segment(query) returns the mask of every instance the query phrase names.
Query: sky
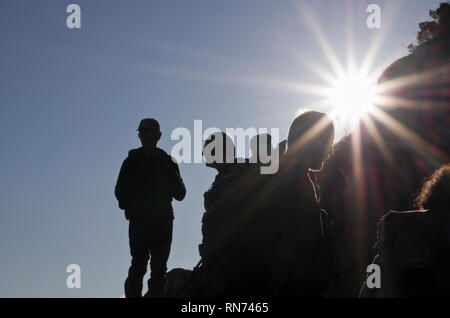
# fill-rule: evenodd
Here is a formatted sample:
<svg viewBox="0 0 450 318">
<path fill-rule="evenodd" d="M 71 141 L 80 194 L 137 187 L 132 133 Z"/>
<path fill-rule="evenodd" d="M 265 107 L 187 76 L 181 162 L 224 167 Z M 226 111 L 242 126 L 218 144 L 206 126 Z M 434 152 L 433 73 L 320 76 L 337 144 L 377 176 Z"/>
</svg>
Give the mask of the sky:
<svg viewBox="0 0 450 318">
<path fill-rule="evenodd" d="M 306 108 L 324 110 L 317 103 L 318 97 L 303 90 L 292 89 L 287 83 L 306 83 L 312 85 L 324 85 L 324 81 L 309 66 L 316 65 L 332 71 L 325 48 L 329 48 L 345 67 L 350 53 L 359 69 L 368 53 L 372 51 L 371 70 L 377 73 L 408 52 L 405 46 L 414 41 L 419 22 L 428 20 L 428 10 L 437 8 L 440 1 L 424 0 L 327 0 L 306 1 L 248 0 L 211 1 L 137 0 L 57 0 L 49 1 L 0 0 L 0 270 L 0 297 L 118 297 L 123 295 L 123 285 L 130 263 L 127 222 L 114 197 L 114 188 L 120 167 L 129 150 L 140 146 L 136 131 L 140 119 L 150 116 L 159 120 L 162 132 L 160 147 L 170 153 L 175 143 L 170 137 L 174 128 L 185 127 L 193 133 L 194 120 L 202 120 L 203 128 L 278 128 L 282 140 L 298 110 Z M 186 198 L 181 202 L 174 202 L 175 217 L 173 243 L 168 268 L 191 268 L 199 261 L 198 246 L 201 240 L 201 219 L 203 212 L 203 195 L 214 179 L 215 171 L 199 163 L 181 163 L 180 170 L 187 188 Z M 69 289 L 66 285 L 66 266 L 77 263 L 81 269 L 81 288 Z M 381 29 L 368 29 L 366 7 L 373 2 L 381 7 Z M 81 29 L 68 29 L 66 8 L 72 2 L 81 7 Z M 339 134 L 345 133 L 345 124 L 337 127 Z M 370 49 L 378 42 L 376 52 Z"/>
</svg>

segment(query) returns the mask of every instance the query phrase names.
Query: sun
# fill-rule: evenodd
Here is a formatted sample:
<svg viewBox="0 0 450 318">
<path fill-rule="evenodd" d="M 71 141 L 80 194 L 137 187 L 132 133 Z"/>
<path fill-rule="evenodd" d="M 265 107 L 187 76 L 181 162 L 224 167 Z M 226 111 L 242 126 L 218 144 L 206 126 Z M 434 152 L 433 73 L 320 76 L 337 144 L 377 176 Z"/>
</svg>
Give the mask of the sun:
<svg viewBox="0 0 450 318">
<path fill-rule="evenodd" d="M 365 116 L 373 111 L 375 107 L 377 96 L 377 88 L 376 81 L 365 75 L 356 73 L 348 73 L 337 77 L 331 84 L 327 92 L 327 104 L 332 107 L 332 113 L 337 116 L 354 122 L 358 121 Z"/>
</svg>

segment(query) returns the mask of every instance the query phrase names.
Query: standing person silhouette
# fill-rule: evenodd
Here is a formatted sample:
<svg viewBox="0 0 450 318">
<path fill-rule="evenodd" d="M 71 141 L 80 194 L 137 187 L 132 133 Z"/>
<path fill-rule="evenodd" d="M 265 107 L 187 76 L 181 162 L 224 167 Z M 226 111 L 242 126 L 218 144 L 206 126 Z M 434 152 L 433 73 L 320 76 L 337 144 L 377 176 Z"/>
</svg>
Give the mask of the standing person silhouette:
<svg viewBox="0 0 450 318">
<path fill-rule="evenodd" d="M 125 216 L 129 223 L 129 242 L 132 259 L 125 285 L 125 297 L 142 297 L 143 279 L 150 256 L 151 277 L 148 281 L 148 291 L 144 297 L 163 297 L 166 283 L 167 261 L 170 253 L 174 215 L 171 202 L 173 198 L 179 201 L 184 199 L 186 192 L 185 186 L 181 177 L 178 166 L 170 155 L 156 146 L 161 136 L 159 123 L 154 119 L 148 118 L 142 120 L 139 125 L 138 135 L 143 147 L 130 150 L 128 156 L 124 161 L 121 168 L 115 189 L 115 195 L 119 203 L 119 207 L 125 211 Z"/>
<path fill-rule="evenodd" d="M 273 187 L 271 199 L 261 217 L 265 223 L 266 232 L 265 236 L 266 258 L 271 270 L 275 283 L 275 295 L 281 297 L 317 297 L 328 296 L 330 284 L 328 271 L 329 261 L 328 221 L 326 213 L 320 208 L 320 192 L 314 181 L 313 173 L 322 169 L 323 163 L 331 155 L 335 131 L 332 119 L 326 114 L 314 111 L 308 111 L 295 118 L 290 128 L 287 140 L 287 149 L 280 162 L 280 169 L 271 182 Z"/>
</svg>

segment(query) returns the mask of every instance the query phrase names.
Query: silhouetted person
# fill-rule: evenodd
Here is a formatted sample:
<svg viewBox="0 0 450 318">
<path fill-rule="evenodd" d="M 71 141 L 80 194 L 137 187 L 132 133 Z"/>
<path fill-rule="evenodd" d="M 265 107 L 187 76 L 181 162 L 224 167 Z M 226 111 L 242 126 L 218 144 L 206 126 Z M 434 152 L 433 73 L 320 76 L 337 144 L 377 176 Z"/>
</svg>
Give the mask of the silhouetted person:
<svg viewBox="0 0 450 318">
<path fill-rule="evenodd" d="M 381 289 L 376 296 L 389 297 L 444 297 L 449 295 L 450 289 L 450 164 L 437 169 L 423 186 L 416 200 L 419 210 L 403 212 L 390 212 L 380 219 L 378 226 L 378 249 L 380 258 L 378 262 L 381 266 L 382 277 L 381 282 Z"/>
<path fill-rule="evenodd" d="M 233 173 L 235 165 L 235 148 L 233 140 L 226 134 L 222 132 L 218 132 L 210 135 L 205 142 L 203 152 L 206 162 L 206 166 L 217 170 L 218 172 L 210 188 L 204 194 L 204 202 L 205 212 L 202 219 L 202 230 L 203 238 L 202 243 L 199 247 L 200 255 L 203 261 L 204 269 L 214 292 L 218 295 L 223 293 L 222 287 L 219 281 L 224 270 L 225 262 L 224 254 L 225 250 L 229 248 L 230 241 L 227 232 L 229 229 L 228 225 L 229 210 L 232 204 L 232 187 L 234 183 Z"/>
<path fill-rule="evenodd" d="M 203 153 L 205 157 L 207 167 L 216 169 L 218 173 L 215 178 L 210 188 L 204 194 L 204 202 L 205 212 L 202 221 L 202 226 L 203 242 L 200 246 L 200 256 L 204 258 L 209 258 L 213 251 L 216 247 L 211 248 L 210 245 L 215 244 L 210 241 L 220 226 L 220 221 L 225 216 L 219 213 L 224 212 L 223 208 L 228 202 L 229 198 L 223 195 L 223 192 L 227 190 L 227 186 L 232 179 L 228 178 L 233 169 L 235 158 L 235 148 L 233 140 L 229 136 L 222 132 L 218 132 L 210 135 L 205 142 Z"/>
<path fill-rule="evenodd" d="M 268 276 L 263 274 L 254 279 L 256 273 L 250 239 L 253 225 L 252 220 L 258 209 L 254 194 L 258 194 L 258 177 L 260 172 L 257 166 L 249 165 L 247 161 L 240 163 L 236 163 L 234 142 L 230 137 L 223 133 L 215 133 L 209 137 L 205 143 L 204 152 L 207 166 L 218 170 L 218 174 L 209 190 L 204 194 L 205 212 L 202 221 L 202 229 L 203 239 L 200 249 L 204 267 L 204 271 L 210 286 L 210 292 L 207 296 L 246 296 L 259 295 L 261 291 L 256 284 L 259 279 L 264 280 Z M 217 155 L 217 148 L 223 148 L 222 144 L 227 146 L 222 155 Z M 209 155 L 211 151 L 215 154 L 215 158 Z"/>
<path fill-rule="evenodd" d="M 155 119 L 146 118 L 139 123 L 138 134 L 142 147 L 130 151 L 121 168 L 115 189 L 115 195 L 119 202 L 119 207 L 125 211 L 125 216 L 129 223 L 129 242 L 132 259 L 125 285 L 125 297 L 142 297 L 143 280 L 150 256 L 151 277 L 148 281 L 148 291 L 146 296 L 160 297 L 164 295 L 166 280 L 167 262 L 170 252 L 172 237 L 173 220 L 174 216 L 171 202 L 173 198 L 181 202 L 185 196 L 186 190 L 177 165 L 171 157 L 156 145 L 161 136 L 159 124 Z"/>
<path fill-rule="evenodd" d="M 366 272 L 366 268 L 359 263 L 358 245 L 363 243 L 356 234 L 360 224 L 355 222 L 355 218 L 352 214 L 351 204 L 348 201 L 352 202 L 356 200 L 348 195 L 348 181 L 346 176 L 342 171 L 342 167 L 336 166 L 336 162 L 332 159 L 326 161 L 322 170 L 316 174 L 320 188 L 321 207 L 325 209 L 333 221 L 333 258 L 334 282 L 336 285 L 336 297 L 342 297 L 347 298 L 351 297 L 356 298 L 360 290 L 362 280 Z M 338 157 L 343 155 L 348 155 L 348 138 L 346 137 L 333 146 L 333 157 Z M 348 165 L 353 164 L 349 160 Z M 362 213 L 359 209 L 356 213 Z"/>
<path fill-rule="evenodd" d="M 272 196 L 272 200 L 264 213 L 266 225 L 266 248 L 269 253 L 267 261 L 270 265 L 273 278 L 276 282 L 276 296 L 326 296 L 328 285 L 327 267 L 329 266 L 329 253 L 327 237 L 328 228 L 326 222 L 326 215 L 320 209 L 318 191 L 310 174 L 311 169 L 318 170 L 322 169 L 323 161 L 331 154 L 334 137 L 334 127 L 332 121 L 328 115 L 322 113 L 311 111 L 298 116 L 291 125 L 287 141 L 287 150 L 280 163 L 280 170 L 271 183 L 275 186 Z"/>
</svg>

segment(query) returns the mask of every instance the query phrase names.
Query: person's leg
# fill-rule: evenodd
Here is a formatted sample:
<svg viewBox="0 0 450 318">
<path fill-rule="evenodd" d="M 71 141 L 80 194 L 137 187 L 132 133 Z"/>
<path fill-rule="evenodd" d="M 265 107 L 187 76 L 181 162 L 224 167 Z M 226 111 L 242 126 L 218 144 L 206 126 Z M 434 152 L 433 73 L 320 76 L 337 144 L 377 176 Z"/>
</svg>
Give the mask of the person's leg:
<svg viewBox="0 0 450 318">
<path fill-rule="evenodd" d="M 145 296 L 160 297 L 164 296 L 164 292 L 166 284 L 167 263 L 169 256 L 171 247 L 172 239 L 172 227 L 173 223 L 172 220 L 165 225 L 160 228 L 161 232 L 159 236 L 152 243 L 150 250 L 151 259 L 150 261 L 151 277 L 148 281 L 148 294 Z"/>
<path fill-rule="evenodd" d="M 148 241 L 146 238 L 145 233 L 142 229 L 142 225 L 135 221 L 130 220 L 129 229 L 129 235 L 130 253 L 132 257 L 131 265 L 129 269 L 128 276 L 125 282 L 125 298 L 138 298 L 142 297 L 143 280 L 146 270 L 149 258 L 149 250 Z"/>
</svg>

